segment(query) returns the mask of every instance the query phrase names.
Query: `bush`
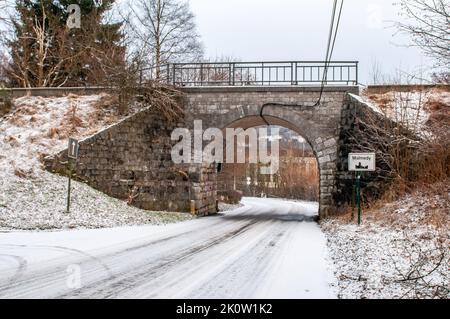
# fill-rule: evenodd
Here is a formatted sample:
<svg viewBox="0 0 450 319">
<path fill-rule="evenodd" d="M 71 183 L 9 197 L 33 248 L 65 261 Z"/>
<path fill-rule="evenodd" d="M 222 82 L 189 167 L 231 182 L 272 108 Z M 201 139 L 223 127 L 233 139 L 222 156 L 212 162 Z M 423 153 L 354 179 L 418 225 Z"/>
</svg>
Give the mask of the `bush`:
<svg viewBox="0 0 450 319">
<path fill-rule="evenodd" d="M 12 108 L 12 102 L 9 93 L 5 90 L 0 89 L 0 117 L 2 117 L 11 112 Z"/>
<path fill-rule="evenodd" d="M 243 195 L 244 194 L 240 191 L 232 190 L 228 190 L 226 191 L 219 191 L 218 194 L 219 201 L 224 203 L 229 204 L 235 205 L 240 203 L 242 199 Z"/>
</svg>

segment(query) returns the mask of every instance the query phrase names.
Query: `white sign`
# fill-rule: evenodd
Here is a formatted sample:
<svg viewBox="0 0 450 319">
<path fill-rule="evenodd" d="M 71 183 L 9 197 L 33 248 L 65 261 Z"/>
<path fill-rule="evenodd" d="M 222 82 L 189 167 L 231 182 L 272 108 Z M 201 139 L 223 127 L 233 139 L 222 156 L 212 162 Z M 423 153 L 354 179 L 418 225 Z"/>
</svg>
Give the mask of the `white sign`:
<svg viewBox="0 0 450 319">
<path fill-rule="evenodd" d="M 68 153 L 68 157 L 72 159 L 78 159 L 79 147 L 79 141 L 71 138 L 69 140 Z"/>
<path fill-rule="evenodd" d="M 349 171 L 361 172 L 370 171 L 375 171 L 376 169 L 376 154 L 374 153 L 352 153 L 350 154 L 349 155 Z"/>
</svg>

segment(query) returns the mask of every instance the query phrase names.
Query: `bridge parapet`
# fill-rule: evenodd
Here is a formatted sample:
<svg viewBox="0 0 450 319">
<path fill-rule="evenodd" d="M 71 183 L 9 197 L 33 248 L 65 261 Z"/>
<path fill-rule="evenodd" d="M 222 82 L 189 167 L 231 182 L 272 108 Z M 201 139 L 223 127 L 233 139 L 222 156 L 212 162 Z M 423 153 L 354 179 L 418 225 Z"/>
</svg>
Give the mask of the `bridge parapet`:
<svg viewBox="0 0 450 319">
<path fill-rule="evenodd" d="M 267 62 L 255 62 L 179 63 L 170 64 L 156 68 L 150 68 L 141 70 L 140 79 L 141 84 L 147 80 L 159 80 L 178 87 L 191 86 L 283 86 L 321 85 L 324 81 L 325 84 L 352 85 L 358 85 L 358 61 L 334 61 L 330 62 L 318 61 L 269 61 Z"/>
</svg>

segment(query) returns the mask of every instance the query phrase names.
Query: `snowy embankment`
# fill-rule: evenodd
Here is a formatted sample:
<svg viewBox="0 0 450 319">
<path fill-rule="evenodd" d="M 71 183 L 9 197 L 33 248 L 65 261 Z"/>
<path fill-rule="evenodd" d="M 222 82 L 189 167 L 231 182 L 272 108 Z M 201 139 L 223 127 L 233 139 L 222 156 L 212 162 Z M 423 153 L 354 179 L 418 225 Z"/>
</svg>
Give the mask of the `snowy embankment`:
<svg viewBox="0 0 450 319">
<path fill-rule="evenodd" d="M 67 178 L 56 176 L 43 170 L 40 160 L 46 156 L 66 148 L 68 137 L 85 138 L 114 123 L 122 118 L 113 106 L 116 102 L 112 95 L 103 94 L 90 96 L 70 96 L 58 98 L 26 97 L 15 99 L 13 112 L 0 119 L 0 229 L 37 229 L 42 230 L 76 228 L 96 228 L 148 224 L 157 224 L 189 219 L 189 215 L 174 213 L 158 213 L 143 211 L 129 206 L 125 203 L 111 198 L 90 188 L 85 184 L 74 182 L 71 215 L 66 214 Z M 131 106 L 130 112 L 135 112 L 140 106 Z"/>
<path fill-rule="evenodd" d="M 357 299 L 362 298 L 374 299 L 389 298 L 399 299 L 404 298 L 449 298 L 450 278 L 449 270 L 450 264 L 449 258 L 450 236 L 448 215 L 450 211 L 450 190 L 448 182 L 438 186 L 436 192 L 428 191 L 419 191 L 400 200 L 363 213 L 363 224 L 359 227 L 349 218 L 332 219 L 322 222 L 322 228 L 328 238 L 328 246 L 339 284 L 339 298 Z"/>
<path fill-rule="evenodd" d="M 441 106 L 446 106 L 450 105 L 450 92 L 442 89 L 437 89 L 433 88 L 428 90 L 420 90 L 408 92 L 401 92 L 393 91 L 382 94 L 369 94 L 366 92 L 359 98 L 365 102 L 375 111 L 384 115 L 393 121 L 401 123 L 410 129 L 414 131 L 423 133 L 427 128 L 431 117 L 439 110 Z"/>
<path fill-rule="evenodd" d="M 339 284 L 339 297 L 355 299 L 364 298 L 444 298 L 449 299 L 450 279 L 449 271 L 450 243 L 449 215 L 450 209 L 450 180 L 432 186 L 422 187 L 398 200 L 391 203 L 377 203 L 369 210 L 363 212 L 363 223 L 359 228 L 350 215 L 323 221 L 321 226 L 328 239 L 328 246 Z M 450 105 L 450 92 L 438 89 L 408 92 L 388 92 L 384 94 L 367 94 L 361 98 L 369 104 L 374 110 L 403 125 L 423 136 L 434 134 L 431 129 L 434 123 L 445 125 Z"/>
</svg>

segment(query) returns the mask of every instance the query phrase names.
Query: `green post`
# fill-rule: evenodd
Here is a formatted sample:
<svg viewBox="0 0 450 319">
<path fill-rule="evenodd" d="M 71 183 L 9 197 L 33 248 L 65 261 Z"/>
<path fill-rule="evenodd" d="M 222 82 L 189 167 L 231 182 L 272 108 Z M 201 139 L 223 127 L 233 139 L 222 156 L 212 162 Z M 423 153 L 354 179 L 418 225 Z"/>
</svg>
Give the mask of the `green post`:
<svg viewBox="0 0 450 319">
<path fill-rule="evenodd" d="M 354 181 L 353 185 L 351 201 L 352 209 L 351 221 L 353 222 L 355 218 L 355 214 L 356 200 L 356 185 Z M 354 174 L 354 178 L 356 175 L 357 174 Z"/>
<path fill-rule="evenodd" d="M 71 188 L 72 170 L 72 164 L 70 158 L 68 162 L 69 167 L 69 171 L 68 188 L 67 205 L 67 209 L 66 213 L 69 214 L 70 214 L 70 210 L 71 194 Z"/>
<path fill-rule="evenodd" d="M 361 174 L 359 171 L 357 174 L 356 188 L 357 188 L 356 194 L 357 198 L 358 212 L 358 225 L 361 225 Z"/>
</svg>

